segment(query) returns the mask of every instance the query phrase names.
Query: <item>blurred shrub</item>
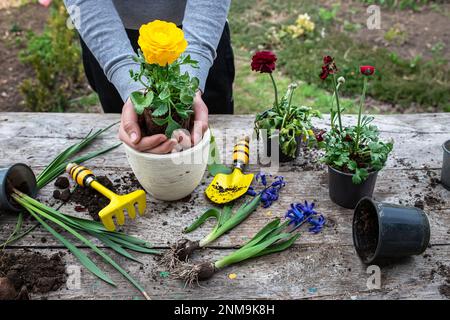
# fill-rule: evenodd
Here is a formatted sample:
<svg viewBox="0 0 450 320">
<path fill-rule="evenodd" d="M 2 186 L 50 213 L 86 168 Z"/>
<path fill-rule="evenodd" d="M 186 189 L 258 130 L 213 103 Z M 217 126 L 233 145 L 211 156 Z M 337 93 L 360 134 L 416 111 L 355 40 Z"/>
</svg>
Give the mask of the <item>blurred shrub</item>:
<svg viewBox="0 0 450 320">
<path fill-rule="evenodd" d="M 27 47 L 21 51 L 19 57 L 21 62 L 29 66 L 33 69 L 35 76 L 24 80 L 21 85 L 20 89 L 25 101 L 26 106 L 33 111 L 37 111 L 52 112 L 56 111 L 63 112 L 68 105 L 71 97 L 84 81 L 83 70 L 81 62 L 81 54 L 76 31 L 68 28 L 66 24 L 68 15 L 64 6 L 62 0 L 54 0 L 52 4 L 50 16 L 45 29 L 42 34 L 29 33 Z"/>
</svg>

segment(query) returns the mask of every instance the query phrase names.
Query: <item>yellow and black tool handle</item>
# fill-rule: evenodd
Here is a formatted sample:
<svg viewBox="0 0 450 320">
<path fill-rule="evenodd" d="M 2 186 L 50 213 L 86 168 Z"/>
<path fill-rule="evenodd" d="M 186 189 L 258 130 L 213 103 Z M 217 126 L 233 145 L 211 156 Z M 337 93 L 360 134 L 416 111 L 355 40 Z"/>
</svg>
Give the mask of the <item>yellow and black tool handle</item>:
<svg viewBox="0 0 450 320">
<path fill-rule="evenodd" d="M 69 163 L 66 168 L 66 172 L 70 175 L 77 184 L 84 187 L 86 186 L 90 186 L 90 181 L 95 180 L 95 176 L 93 172 L 87 168 L 83 166 L 79 165 L 75 163 Z"/>
<path fill-rule="evenodd" d="M 241 168 L 249 163 L 249 137 L 245 137 L 241 139 L 240 139 L 234 147 L 233 152 L 233 163 L 235 167 L 239 167 Z"/>
</svg>

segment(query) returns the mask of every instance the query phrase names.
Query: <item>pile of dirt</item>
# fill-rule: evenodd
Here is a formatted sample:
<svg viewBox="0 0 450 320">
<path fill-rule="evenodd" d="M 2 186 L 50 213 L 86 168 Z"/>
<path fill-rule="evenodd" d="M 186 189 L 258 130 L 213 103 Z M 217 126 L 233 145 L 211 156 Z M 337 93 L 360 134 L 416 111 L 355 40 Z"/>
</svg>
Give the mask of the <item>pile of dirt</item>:
<svg viewBox="0 0 450 320">
<path fill-rule="evenodd" d="M 99 221 L 98 212 L 109 204 L 109 200 L 98 192 L 91 188 L 85 187 L 77 186 L 73 191 L 70 197 L 69 201 L 76 204 L 75 210 L 79 212 L 83 212 L 87 211 L 94 221 Z M 105 176 L 98 176 L 97 179 L 104 186 L 114 192 L 117 192 L 117 190 L 111 181 Z"/>
<path fill-rule="evenodd" d="M 59 189 L 55 189 L 53 194 L 55 199 L 56 199 L 75 204 L 74 211 L 81 212 L 87 212 L 95 221 L 99 221 L 98 212 L 109 204 L 109 199 L 105 197 L 92 188 L 77 186 L 71 193 L 69 189 L 66 189 L 61 192 Z M 133 173 L 130 172 L 112 181 L 107 176 L 96 176 L 97 181 L 112 191 L 119 194 L 126 194 L 142 188 Z M 68 179 L 62 176 L 57 179 L 55 186 L 58 187 L 68 187 L 68 182 L 63 179 Z"/>
<path fill-rule="evenodd" d="M 445 201 L 439 193 L 437 188 L 441 183 L 438 177 L 436 172 L 432 170 L 425 166 L 425 179 L 427 179 L 427 184 L 425 188 L 419 192 L 415 192 L 410 191 L 409 196 L 411 197 L 411 201 L 408 201 L 407 205 L 412 205 L 422 210 L 426 207 L 435 207 L 439 209 L 441 206 L 445 204 Z M 415 183 L 411 186 L 414 188 L 416 187 L 416 183 L 420 183 L 423 178 L 419 176 L 417 172 L 412 171 L 407 177 Z M 413 166 L 408 162 L 402 158 L 397 161 L 402 165 L 409 169 L 413 169 Z"/>
<path fill-rule="evenodd" d="M 38 293 L 42 294 L 57 290 L 65 284 L 66 280 L 66 271 L 65 264 L 63 260 L 63 253 L 58 252 L 48 257 L 38 252 L 25 251 L 20 253 L 0 253 L 0 275 L 3 288 L 0 288 L 0 291 L 17 292 L 16 299 L 26 299 L 29 293 Z M 11 284 L 14 288 L 9 287 Z"/>
<path fill-rule="evenodd" d="M 450 266 L 447 266 L 441 263 L 438 263 L 437 269 L 432 269 L 431 273 L 431 277 L 433 280 L 436 274 L 437 274 L 443 278 L 444 282 L 444 283 L 439 286 L 439 293 L 449 299 L 450 299 Z"/>
</svg>

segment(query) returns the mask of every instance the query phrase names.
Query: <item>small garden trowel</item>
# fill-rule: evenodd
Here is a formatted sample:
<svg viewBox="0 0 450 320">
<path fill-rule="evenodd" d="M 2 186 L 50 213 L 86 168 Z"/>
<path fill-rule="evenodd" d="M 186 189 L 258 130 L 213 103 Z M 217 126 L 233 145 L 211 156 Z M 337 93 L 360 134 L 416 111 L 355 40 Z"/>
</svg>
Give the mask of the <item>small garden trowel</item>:
<svg viewBox="0 0 450 320">
<path fill-rule="evenodd" d="M 254 174 L 243 174 L 244 166 L 249 163 L 249 137 L 246 137 L 238 141 L 233 150 L 233 164 L 234 168 L 231 174 L 218 173 L 214 178 L 210 185 L 207 188 L 205 192 L 208 198 L 215 203 L 222 204 L 230 202 L 240 197 L 246 193 L 253 179 Z"/>
<path fill-rule="evenodd" d="M 126 195 L 118 195 L 105 187 L 97 181 L 92 171 L 75 163 L 71 163 L 67 165 L 66 171 L 78 185 L 90 187 L 94 189 L 105 196 L 110 199 L 110 203 L 98 213 L 101 220 L 106 229 L 110 231 L 115 231 L 115 225 L 113 219 L 114 216 L 118 225 L 123 225 L 125 221 L 124 209 L 126 210 L 130 218 L 134 219 L 136 215 L 136 206 L 140 216 L 144 214 L 146 206 L 146 193 L 142 190 L 137 190 Z"/>
</svg>

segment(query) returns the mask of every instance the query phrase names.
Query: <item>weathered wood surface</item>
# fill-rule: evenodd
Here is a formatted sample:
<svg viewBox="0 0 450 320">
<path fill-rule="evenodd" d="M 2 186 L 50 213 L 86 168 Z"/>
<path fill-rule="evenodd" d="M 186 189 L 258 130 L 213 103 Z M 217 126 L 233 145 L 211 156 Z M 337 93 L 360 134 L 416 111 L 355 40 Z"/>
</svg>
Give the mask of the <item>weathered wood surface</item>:
<svg viewBox="0 0 450 320">
<path fill-rule="evenodd" d="M 327 226 L 321 234 L 313 235 L 305 233 L 289 251 L 238 265 L 218 274 L 201 288 L 186 288 L 178 281 L 161 277 L 153 256 L 139 255 L 145 267 L 116 258 L 142 282 L 152 297 L 156 299 L 279 298 L 373 299 L 378 298 L 424 299 L 441 298 L 438 288 L 445 281 L 433 272 L 440 264 L 450 265 L 450 193 L 440 185 L 430 186 L 431 179 L 439 177 L 442 158 L 441 144 L 450 137 L 450 114 L 425 114 L 418 115 L 377 116 L 375 121 L 384 137 L 395 139 L 394 151 L 385 169 L 380 173 L 374 197 L 378 200 L 413 205 L 418 201 L 423 201 L 431 224 L 431 246 L 424 255 L 403 260 L 399 263 L 382 266 L 382 290 L 368 290 L 366 268 L 359 260 L 352 246 L 351 231 L 352 211 L 341 208 L 329 201 L 326 169 L 320 165 L 312 166 L 303 159 L 317 159 L 319 155 L 306 155 L 294 163 L 281 166 L 279 170 L 286 178 L 287 185 L 279 201 L 269 209 L 260 208 L 244 223 L 214 243 L 212 247 L 196 254 L 194 261 L 214 260 L 246 241 L 272 217 L 283 216 L 290 203 L 295 201 L 314 200 L 327 219 Z M 98 129 L 118 120 L 118 115 L 0 113 L 0 167 L 17 162 L 28 163 L 37 173 L 55 155 L 76 139 L 80 139 L 92 128 Z M 188 200 L 166 203 L 148 197 L 148 214 L 125 226 L 124 231 L 147 240 L 163 250 L 167 249 L 169 243 L 183 236 L 180 232 L 210 205 L 203 195 L 203 191 L 212 178 L 205 175 L 203 182 Z M 138 297 L 138 293 L 114 271 L 109 272 L 119 288 L 112 288 L 96 279 L 88 272 L 83 270 L 81 290 L 63 290 L 49 294 L 49 298 L 80 299 L 112 298 L 127 299 Z M 253 116 L 211 116 L 211 124 L 220 146 L 225 134 L 235 137 L 244 132 L 251 133 Z M 91 161 L 87 164 L 99 174 L 106 174 L 112 179 L 129 175 L 130 171 L 122 146 L 107 155 Z M 45 231 L 39 228 L 6 250 L 20 250 L 28 248 L 48 253 L 64 248 Z M 103 134 L 90 149 L 97 149 L 117 142 L 115 129 Z M 0 239 L 6 238 L 13 228 L 14 217 L 2 215 L 0 219 Z M 54 187 L 48 186 L 40 194 L 40 199 L 52 205 L 60 204 L 50 196 Z M 199 239 L 209 231 L 212 224 L 208 224 L 189 235 L 189 239 Z M 61 207 L 62 212 L 83 216 L 75 211 L 73 202 Z M 232 143 L 221 150 L 222 159 L 231 154 Z M 315 123 L 317 127 L 326 128 L 329 122 L 326 118 Z M 67 264 L 79 264 L 71 255 L 66 254 Z M 234 280 L 228 279 L 227 274 L 233 272 L 239 276 Z M 256 172 L 260 168 L 253 164 L 250 169 Z M 441 199 L 438 203 L 426 200 L 431 198 Z M 345 121 L 355 121 L 349 117 Z"/>
</svg>

